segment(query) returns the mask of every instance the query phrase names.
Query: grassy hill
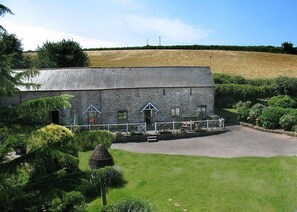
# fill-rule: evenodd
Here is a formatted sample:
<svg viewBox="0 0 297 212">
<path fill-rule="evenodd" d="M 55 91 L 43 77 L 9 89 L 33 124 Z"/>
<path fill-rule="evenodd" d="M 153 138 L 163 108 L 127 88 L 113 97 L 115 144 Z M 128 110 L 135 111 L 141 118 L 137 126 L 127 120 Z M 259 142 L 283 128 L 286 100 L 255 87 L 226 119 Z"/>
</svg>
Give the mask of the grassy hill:
<svg viewBox="0 0 297 212">
<path fill-rule="evenodd" d="M 213 73 L 224 73 L 232 75 L 240 75 L 249 78 L 273 78 L 280 75 L 293 77 L 297 77 L 297 55 L 280 54 L 260 52 L 230 51 L 215 50 L 103 50 L 99 51 L 86 51 L 90 58 L 91 66 L 94 67 L 134 67 L 157 66 L 211 66 Z"/>
</svg>

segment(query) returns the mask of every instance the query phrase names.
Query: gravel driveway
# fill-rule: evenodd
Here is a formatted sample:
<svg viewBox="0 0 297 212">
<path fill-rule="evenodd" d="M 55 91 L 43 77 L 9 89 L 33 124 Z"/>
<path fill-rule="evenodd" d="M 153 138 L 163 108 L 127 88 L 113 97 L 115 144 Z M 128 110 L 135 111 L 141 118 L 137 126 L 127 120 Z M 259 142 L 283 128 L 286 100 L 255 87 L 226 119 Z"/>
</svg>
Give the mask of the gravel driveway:
<svg viewBox="0 0 297 212">
<path fill-rule="evenodd" d="M 284 135 L 274 134 L 239 126 L 230 126 L 230 132 L 217 135 L 185 139 L 171 140 L 160 140 L 159 142 L 151 143 L 146 142 L 138 143 L 120 143 L 112 145 L 112 149 L 118 149 L 142 153 L 154 153 L 178 155 L 194 155 L 214 157 L 222 157 L 227 158 L 248 156 L 269 157 L 280 155 L 289 155 L 287 156 L 297 155 L 297 138 Z"/>
</svg>

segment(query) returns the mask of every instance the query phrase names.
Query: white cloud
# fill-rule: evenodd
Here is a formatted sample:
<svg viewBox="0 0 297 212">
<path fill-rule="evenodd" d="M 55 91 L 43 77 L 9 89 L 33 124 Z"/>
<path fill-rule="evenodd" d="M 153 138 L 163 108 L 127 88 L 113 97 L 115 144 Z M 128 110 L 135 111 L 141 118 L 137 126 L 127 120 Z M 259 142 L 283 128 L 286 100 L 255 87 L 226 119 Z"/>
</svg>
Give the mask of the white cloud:
<svg viewBox="0 0 297 212">
<path fill-rule="evenodd" d="M 133 29 L 139 33 L 152 33 L 156 35 L 159 35 L 168 40 L 172 42 L 184 43 L 194 42 L 207 37 L 210 31 L 205 29 L 201 29 L 183 22 L 177 19 L 162 18 L 151 16 L 150 17 L 138 15 L 128 15 L 125 21 L 129 27 Z"/>
<path fill-rule="evenodd" d="M 55 42 L 59 41 L 63 39 L 72 39 L 78 42 L 84 48 L 108 47 L 120 46 L 115 42 L 103 41 L 103 40 L 85 37 L 80 36 L 65 32 L 53 30 L 38 26 L 26 25 L 22 24 L 12 21 L 3 21 L 2 24 L 8 32 L 12 34 L 16 34 L 18 38 L 22 40 L 24 50 L 35 50 L 39 46 L 40 46 L 47 41 Z"/>
</svg>

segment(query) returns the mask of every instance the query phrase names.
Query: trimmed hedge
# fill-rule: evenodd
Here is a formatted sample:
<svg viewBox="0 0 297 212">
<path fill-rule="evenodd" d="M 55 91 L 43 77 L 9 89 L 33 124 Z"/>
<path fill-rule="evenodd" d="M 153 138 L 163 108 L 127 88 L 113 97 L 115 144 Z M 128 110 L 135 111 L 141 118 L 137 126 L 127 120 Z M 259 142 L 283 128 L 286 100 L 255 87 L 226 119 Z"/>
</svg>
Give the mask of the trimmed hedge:
<svg viewBox="0 0 297 212">
<path fill-rule="evenodd" d="M 270 97 L 275 95 L 274 88 L 270 86 L 253 86 L 249 85 L 233 84 L 217 84 L 215 88 L 215 102 L 216 106 L 223 107 L 230 106 L 234 104 L 240 100 L 243 101 L 254 101 L 258 98 L 265 98 Z"/>
</svg>

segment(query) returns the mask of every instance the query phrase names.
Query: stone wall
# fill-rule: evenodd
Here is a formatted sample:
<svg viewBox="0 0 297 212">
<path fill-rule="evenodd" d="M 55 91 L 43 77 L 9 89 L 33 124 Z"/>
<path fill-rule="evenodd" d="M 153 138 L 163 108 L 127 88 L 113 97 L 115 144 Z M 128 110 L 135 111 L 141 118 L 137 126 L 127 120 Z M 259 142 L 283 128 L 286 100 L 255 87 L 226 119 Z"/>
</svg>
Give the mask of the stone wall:
<svg viewBox="0 0 297 212">
<path fill-rule="evenodd" d="M 15 105 L 27 100 L 40 97 L 58 95 L 66 93 L 75 96 L 72 100 L 72 108 L 68 110 L 61 110 L 60 117 L 61 124 L 73 124 L 75 113 L 78 118 L 78 124 L 87 124 L 87 114 L 83 115 L 83 113 L 91 104 L 102 112 L 99 119 L 99 124 L 111 123 L 128 122 L 132 123 L 139 122 L 144 122 L 144 114 L 140 111 L 149 101 L 160 111 L 155 113 L 155 121 L 161 122 L 166 121 L 181 121 L 184 116 L 197 116 L 197 105 L 207 105 L 207 114 L 212 113 L 214 108 L 214 87 L 205 87 L 203 88 L 168 88 L 124 89 L 104 90 L 70 91 L 39 91 L 23 92 L 14 98 L 3 100 L 2 104 L 7 105 L 11 104 Z M 117 117 L 117 111 L 128 110 L 128 120 L 119 121 Z M 171 108 L 180 108 L 180 117 L 171 117 Z"/>
</svg>

